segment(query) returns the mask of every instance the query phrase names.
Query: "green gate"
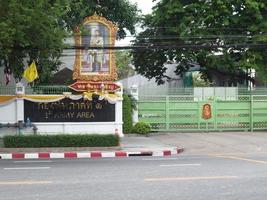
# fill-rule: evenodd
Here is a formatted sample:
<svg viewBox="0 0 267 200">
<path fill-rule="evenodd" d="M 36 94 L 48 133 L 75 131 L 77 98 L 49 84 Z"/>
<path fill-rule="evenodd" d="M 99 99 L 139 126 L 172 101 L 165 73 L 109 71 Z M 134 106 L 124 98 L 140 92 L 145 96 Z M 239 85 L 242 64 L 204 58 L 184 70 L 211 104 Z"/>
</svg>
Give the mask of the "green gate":
<svg viewBox="0 0 267 200">
<path fill-rule="evenodd" d="M 193 96 L 173 96 L 175 95 L 167 96 L 155 96 L 140 96 L 138 102 L 138 111 L 139 121 L 143 121 L 149 123 L 151 126 L 153 131 L 223 131 L 232 130 L 245 131 L 252 130 L 267 130 L 267 95 L 240 95 L 232 98 L 228 98 L 228 100 L 224 100 L 219 97 L 209 97 L 208 100 L 199 100 Z M 206 119 L 203 115 L 205 112 L 203 107 L 207 103 L 210 107 L 210 117 Z"/>
</svg>

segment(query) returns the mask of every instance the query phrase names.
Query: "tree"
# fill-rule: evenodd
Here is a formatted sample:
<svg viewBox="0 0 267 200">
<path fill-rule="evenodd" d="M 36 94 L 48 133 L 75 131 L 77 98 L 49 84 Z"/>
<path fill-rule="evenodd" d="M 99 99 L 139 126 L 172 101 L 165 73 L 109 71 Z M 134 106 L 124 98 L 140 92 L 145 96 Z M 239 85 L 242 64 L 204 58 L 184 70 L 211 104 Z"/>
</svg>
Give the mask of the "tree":
<svg viewBox="0 0 267 200">
<path fill-rule="evenodd" d="M 13 73 L 15 78 L 18 80 L 22 79 L 23 68 L 35 59 L 38 64 L 38 71 L 40 75 L 40 82 L 45 82 L 52 71 L 60 64 L 59 59 L 60 54 L 63 47 L 62 38 L 65 36 L 65 32 L 57 23 L 56 19 L 64 13 L 64 10 L 57 1 L 52 1 L 42 0 L 38 1 L 30 0 L 9 0 L 0 2 L 0 60 L 3 60 L 5 67 L 9 68 Z"/>
<path fill-rule="evenodd" d="M 96 13 L 103 16 L 114 23 L 118 25 L 118 32 L 117 36 L 119 40 L 126 36 L 126 29 L 132 34 L 136 33 L 135 32 L 135 24 L 139 21 L 138 14 L 139 10 L 137 9 L 137 5 L 129 2 L 129 0 L 110 0 L 106 1 L 100 0 L 75 0 L 77 1 L 68 0 L 69 2 L 66 8 L 66 14 L 62 16 L 60 21 L 62 25 L 70 31 L 74 30 L 76 26 L 81 24 L 84 18 L 93 14 Z"/>
<path fill-rule="evenodd" d="M 127 94 L 123 94 L 123 132 L 125 133 L 129 133 L 131 132 L 133 127 L 132 118 L 132 104 L 131 99 Z"/>
<path fill-rule="evenodd" d="M 211 84 L 210 82 L 206 80 L 201 77 L 202 76 L 201 73 L 197 72 L 193 72 L 192 75 L 193 86 L 196 87 L 207 87 L 211 85 Z"/>
<path fill-rule="evenodd" d="M 128 77 L 134 75 L 135 72 L 133 68 L 131 62 L 132 64 L 132 56 L 131 56 L 129 51 L 116 51 L 116 65 L 118 73 L 118 79 L 120 80 Z"/>
<path fill-rule="evenodd" d="M 233 77 L 240 76 L 244 79 L 255 81 L 245 73 L 237 73 L 237 71 L 244 71 L 253 68 L 262 76 L 267 77 L 266 59 L 267 39 L 267 2 L 264 0 L 211 0 L 179 0 L 175 1 L 169 0 L 162 0 L 155 6 L 152 14 L 144 17 L 143 22 L 144 31 L 139 34 L 135 41 L 136 49 L 132 51 L 133 57 L 133 62 L 136 68 L 137 72 L 149 78 L 155 77 L 158 84 L 162 84 L 171 77 L 165 76 L 166 68 L 164 64 L 168 62 L 178 63 L 175 72 L 178 75 L 183 75 L 190 67 L 193 63 L 198 63 L 203 74 L 209 78 L 209 71 L 214 70 L 221 71 Z"/>
<path fill-rule="evenodd" d="M 67 37 L 72 36 L 72 32 L 76 26 L 80 25 L 84 17 L 92 15 L 94 12 L 105 17 L 118 25 L 118 39 L 125 38 L 127 30 L 134 34 L 135 31 L 134 26 L 137 21 L 137 17 L 138 11 L 136 5 L 132 4 L 127 0 L 113 0 L 109 1 L 89 0 L 77 0 L 75 1 L 69 0 L 7 0 L 5 1 L 0 1 L 0 61 L 8 68 L 12 71 L 17 81 L 21 79 L 24 68 L 35 59 L 37 63 L 39 78 L 36 83 L 48 83 L 51 77 L 53 71 L 57 70 L 61 63 L 59 59 L 62 52 L 65 47 L 63 39 Z"/>
</svg>

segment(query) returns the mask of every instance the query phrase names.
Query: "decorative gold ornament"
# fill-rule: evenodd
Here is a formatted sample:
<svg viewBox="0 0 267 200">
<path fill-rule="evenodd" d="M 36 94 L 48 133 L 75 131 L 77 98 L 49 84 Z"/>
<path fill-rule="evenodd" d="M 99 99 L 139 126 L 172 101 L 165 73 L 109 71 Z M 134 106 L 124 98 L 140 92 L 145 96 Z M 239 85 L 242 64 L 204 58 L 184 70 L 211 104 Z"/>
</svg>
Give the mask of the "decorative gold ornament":
<svg viewBox="0 0 267 200">
<path fill-rule="evenodd" d="M 73 74 L 73 79 L 80 81 L 104 82 L 109 81 L 113 81 L 117 80 L 117 76 L 114 50 L 108 49 L 104 49 L 100 48 L 105 46 L 112 47 L 116 44 L 115 43 L 117 31 L 117 26 L 110 21 L 105 18 L 100 16 L 95 13 L 94 15 L 85 18 L 82 25 L 82 30 L 78 26 L 75 30 L 75 45 L 80 47 L 84 47 L 86 48 L 77 49 L 76 54 L 74 67 Z M 82 36 L 84 30 L 87 35 Z M 95 46 L 98 49 L 94 49 Z"/>
<path fill-rule="evenodd" d="M 202 118 L 205 119 L 210 119 L 212 116 L 211 105 L 209 104 L 205 104 L 203 105 L 202 114 Z"/>
</svg>

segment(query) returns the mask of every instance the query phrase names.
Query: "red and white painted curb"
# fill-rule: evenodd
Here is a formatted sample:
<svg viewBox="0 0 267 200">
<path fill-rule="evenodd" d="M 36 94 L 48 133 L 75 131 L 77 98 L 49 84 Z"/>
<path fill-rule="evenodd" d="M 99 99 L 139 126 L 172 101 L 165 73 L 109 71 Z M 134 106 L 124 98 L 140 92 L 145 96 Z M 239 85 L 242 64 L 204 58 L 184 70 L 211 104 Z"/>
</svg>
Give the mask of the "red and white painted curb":
<svg viewBox="0 0 267 200">
<path fill-rule="evenodd" d="M 183 152 L 183 149 L 178 148 L 176 149 L 169 150 L 155 151 L 147 151 L 129 152 L 125 151 L 105 152 L 98 151 L 88 152 L 71 152 L 51 153 L 53 152 L 47 153 L 0 153 L 0 159 L 54 159 L 58 158 L 62 159 L 77 158 L 104 158 L 121 157 L 142 156 L 167 156 L 176 155 Z"/>
</svg>

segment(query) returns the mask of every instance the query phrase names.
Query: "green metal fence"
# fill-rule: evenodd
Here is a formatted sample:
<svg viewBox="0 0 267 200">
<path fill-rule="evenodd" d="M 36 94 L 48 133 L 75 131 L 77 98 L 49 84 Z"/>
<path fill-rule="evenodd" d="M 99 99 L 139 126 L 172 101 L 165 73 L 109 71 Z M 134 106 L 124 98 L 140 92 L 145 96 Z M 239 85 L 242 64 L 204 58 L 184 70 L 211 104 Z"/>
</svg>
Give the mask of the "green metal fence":
<svg viewBox="0 0 267 200">
<path fill-rule="evenodd" d="M 212 97 L 208 100 L 205 101 L 196 99 L 193 95 L 178 96 L 173 95 L 171 96 L 139 96 L 138 109 L 139 121 L 143 121 L 149 123 L 151 126 L 153 131 L 218 131 L 235 130 L 242 131 L 267 130 L 267 95 L 239 95 L 229 99 L 233 100 L 222 100 L 218 97 Z M 210 104 L 211 108 L 211 119 L 204 119 L 202 115 L 204 104 Z"/>
</svg>

